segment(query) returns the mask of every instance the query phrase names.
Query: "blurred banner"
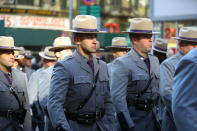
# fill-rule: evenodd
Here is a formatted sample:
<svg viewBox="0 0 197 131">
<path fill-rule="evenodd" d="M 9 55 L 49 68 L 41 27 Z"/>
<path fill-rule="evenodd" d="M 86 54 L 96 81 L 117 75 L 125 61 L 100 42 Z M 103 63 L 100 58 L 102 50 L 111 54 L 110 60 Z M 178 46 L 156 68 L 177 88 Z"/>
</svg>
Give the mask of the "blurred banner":
<svg viewBox="0 0 197 131">
<path fill-rule="evenodd" d="M 0 19 L 4 19 L 5 23 L 5 27 L 16 28 L 24 28 L 37 29 L 41 29 L 58 30 L 62 30 L 69 29 L 69 20 L 66 18 L 60 18 L 48 17 L 30 16 L 20 15 L 22 16 L 16 15 L 8 15 L 0 14 Z"/>
</svg>

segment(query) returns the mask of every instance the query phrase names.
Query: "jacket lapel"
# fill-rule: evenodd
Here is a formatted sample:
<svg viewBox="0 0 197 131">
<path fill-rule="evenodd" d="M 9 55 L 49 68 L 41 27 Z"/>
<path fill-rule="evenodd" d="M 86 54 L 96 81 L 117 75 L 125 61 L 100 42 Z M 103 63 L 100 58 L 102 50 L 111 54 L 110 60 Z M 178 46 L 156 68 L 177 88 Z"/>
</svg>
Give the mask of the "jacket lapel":
<svg viewBox="0 0 197 131">
<path fill-rule="evenodd" d="M 100 60 L 98 60 L 94 57 L 93 56 L 94 69 L 94 78 L 99 70 L 99 64 L 100 66 L 99 61 Z"/>
<path fill-rule="evenodd" d="M 92 73 L 91 69 L 90 68 L 87 63 L 87 60 L 79 54 L 78 53 L 76 50 L 73 54 L 77 61 L 80 65 L 81 68 L 86 71 L 90 73 Z"/>
<path fill-rule="evenodd" d="M 136 53 L 137 52 L 133 50 L 135 49 L 131 49 L 130 53 L 131 53 L 132 56 L 134 56 L 132 59 L 134 58 L 135 62 L 136 60 L 136 65 L 140 68 L 144 70 L 148 73 L 149 72 L 147 67 L 145 63 L 143 58 L 139 58 L 141 57 Z"/>
<path fill-rule="evenodd" d="M 10 86 L 8 81 L 3 72 L 1 70 L 0 73 L 0 81 L 9 86 Z"/>
<path fill-rule="evenodd" d="M 153 58 L 154 57 L 150 57 L 149 55 L 150 65 L 150 74 L 153 74 L 155 69 L 155 62 Z"/>
<path fill-rule="evenodd" d="M 16 86 L 16 82 L 17 84 L 16 79 L 17 75 L 15 70 L 13 68 L 12 70 L 12 87 L 15 88 Z"/>
</svg>

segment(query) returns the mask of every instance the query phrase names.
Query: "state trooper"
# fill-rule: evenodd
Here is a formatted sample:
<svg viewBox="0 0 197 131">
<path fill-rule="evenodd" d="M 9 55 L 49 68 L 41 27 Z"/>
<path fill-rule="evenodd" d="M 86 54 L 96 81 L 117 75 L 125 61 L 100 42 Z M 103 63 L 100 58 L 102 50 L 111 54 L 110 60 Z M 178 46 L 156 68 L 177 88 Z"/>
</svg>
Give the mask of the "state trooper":
<svg viewBox="0 0 197 131">
<path fill-rule="evenodd" d="M 24 47 L 20 47 L 21 51 L 19 51 L 20 55 L 22 55 L 25 57 L 22 59 L 18 59 L 18 65 L 19 63 L 18 68 L 19 69 L 25 73 L 26 73 L 28 79 L 28 81 L 33 72 L 35 72 L 34 68 L 33 70 L 32 68 L 32 64 L 31 59 L 33 58 L 32 53 L 30 50 L 25 50 L 25 48 Z"/>
<path fill-rule="evenodd" d="M 40 79 L 38 81 L 38 94 L 39 102 L 41 106 L 45 113 L 45 126 L 44 130 L 47 131 L 54 129 L 52 127 L 52 126 L 51 122 L 48 116 L 47 109 L 48 93 L 49 95 L 50 84 L 52 73 L 54 66 L 54 65 L 42 71 L 40 75 Z M 57 60 L 62 60 L 67 56 L 72 55 L 72 49 L 75 49 L 76 46 L 72 45 L 70 37 L 58 37 L 54 40 L 53 45 L 53 47 L 48 50 L 54 52 L 54 56 L 55 56 Z"/>
<path fill-rule="evenodd" d="M 100 31 L 98 31 L 96 17 L 89 15 L 77 15 L 73 21 L 73 30 L 66 30 L 74 33 L 74 43 L 77 45 L 76 50 L 72 55 L 67 57 L 63 60 L 57 62 L 54 68 L 51 80 L 51 84 L 48 102 L 48 110 L 50 118 L 52 122 L 53 127 L 57 130 L 61 130 L 86 131 L 107 131 L 112 130 L 111 126 L 114 119 L 114 112 L 112 112 L 113 105 L 111 99 L 109 89 L 109 80 L 107 71 L 107 67 L 106 63 L 101 60 L 96 59 L 96 57 L 92 55 L 96 50 L 96 45 L 97 41 L 96 38 L 98 33 L 103 33 Z"/>
<path fill-rule="evenodd" d="M 174 120 L 178 131 L 196 131 L 197 129 L 197 109 L 196 111 L 197 105 L 197 99 L 196 95 L 197 91 L 196 84 L 197 86 L 197 48 L 193 49 L 187 54 L 182 58 L 177 66 L 175 73 L 174 80 L 172 98 L 172 111 Z M 197 46 L 197 40 L 196 38 L 194 44 L 196 44 L 196 48 Z"/>
<path fill-rule="evenodd" d="M 155 55 L 159 60 L 160 64 L 167 58 L 168 44 L 166 40 L 159 38 L 154 41 L 153 50 L 153 55 Z"/>
<path fill-rule="evenodd" d="M 163 117 L 162 128 L 162 130 L 167 131 L 176 131 L 176 126 L 175 126 L 172 114 L 172 109 L 171 111 L 172 105 L 172 93 L 173 79 L 175 72 L 176 67 L 179 62 L 183 56 L 189 52 L 191 50 L 196 47 L 197 31 L 195 28 L 189 27 L 182 27 L 180 30 L 179 34 L 180 35 L 175 38 L 178 40 L 178 52 L 173 56 L 167 59 L 161 64 L 160 69 L 160 91 L 162 98 L 163 101 L 165 105 Z"/>
<path fill-rule="evenodd" d="M 26 74 L 17 69 L 11 68 L 13 66 L 14 62 L 14 51 L 19 49 L 14 46 L 14 40 L 12 37 L 6 36 L 0 36 L 0 130 L 3 131 L 23 131 L 21 130 L 27 131 L 31 131 L 31 120 L 29 102 L 27 92 L 27 79 Z"/>
<path fill-rule="evenodd" d="M 31 74 L 29 81 L 28 86 L 29 99 L 33 115 L 33 128 L 36 129 L 38 127 L 39 130 L 42 131 L 44 130 L 44 113 L 39 102 L 39 80 L 42 79 L 42 71 L 54 65 L 56 61 L 57 60 L 53 51 L 49 51 L 49 50 L 51 47 L 52 46 L 49 46 L 45 47 L 44 51 L 40 51 L 39 54 L 39 55 L 42 59 L 43 63 L 43 66 L 41 68 Z"/>
<path fill-rule="evenodd" d="M 111 72 L 111 77 L 112 87 L 111 91 L 112 99 L 114 103 L 116 110 L 118 119 L 122 130 L 143 131 L 157 131 L 159 127 L 157 129 L 156 119 L 157 121 L 156 114 L 156 109 L 157 101 L 159 97 L 158 95 L 159 85 L 159 62 L 157 58 L 149 53 L 152 48 L 152 35 L 157 32 L 153 32 L 153 24 L 151 20 L 147 18 L 133 18 L 130 22 L 130 30 L 125 32 L 129 34 L 131 42 L 132 42 L 133 46 L 129 52 L 123 56 L 118 58 L 112 63 Z"/>
<path fill-rule="evenodd" d="M 107 46 L 105 47 L 107 51 L 112 51 L 113 58 L 116 59 L 119 57 L 120 57 L 126 54 L 130 49 L 131 48 L 127 46 L 127 42 L 125 37 L 114 37 L 112 40 L 112 44 L 111 46 Z M 107 64 L 108 69 L 108 73 L 110 77 L 111 75 L 111 65 L 113 61 Z"/>
</svg>

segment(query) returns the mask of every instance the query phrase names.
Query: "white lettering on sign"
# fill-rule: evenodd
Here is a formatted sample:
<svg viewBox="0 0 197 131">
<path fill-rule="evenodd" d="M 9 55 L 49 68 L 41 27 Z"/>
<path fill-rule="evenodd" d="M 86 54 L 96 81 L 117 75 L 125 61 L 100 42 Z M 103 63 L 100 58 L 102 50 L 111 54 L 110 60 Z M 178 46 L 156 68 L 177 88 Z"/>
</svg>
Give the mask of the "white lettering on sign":
<svg viewBox="0 0 197 131">
<path fill-rule="evenodd" d="M 62 30 L 69 29 L 69 20 L 66 18 L 62 18 L 46 17 L 30 16 L 8 15 L 0 14 L 0 19 L 3 19 L 5 22 L 5 27 L 16 28 L 24 28 L 41 29 L 47 29 L 58 30 Z"/>
</svg>

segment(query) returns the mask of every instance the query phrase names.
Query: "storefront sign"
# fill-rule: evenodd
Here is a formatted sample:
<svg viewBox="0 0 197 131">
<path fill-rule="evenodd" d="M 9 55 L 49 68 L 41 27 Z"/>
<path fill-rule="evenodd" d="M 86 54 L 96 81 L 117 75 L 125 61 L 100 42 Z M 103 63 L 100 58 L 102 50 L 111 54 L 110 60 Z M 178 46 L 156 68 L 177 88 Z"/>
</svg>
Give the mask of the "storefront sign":
<svg viewBox="0 0 197 131">
<path fill-rule="evenodd" d="M 69 29 L 69 20 L 66 18 L 62 18 L 46 17 L 31 16 L 7 15 L 0 14 L 0 19 L 4 19 L 5 21 L 5 27 L 16 28 L 26 28 L 39 29 L 43 29 L 62 30 Z"/>
</svg>

